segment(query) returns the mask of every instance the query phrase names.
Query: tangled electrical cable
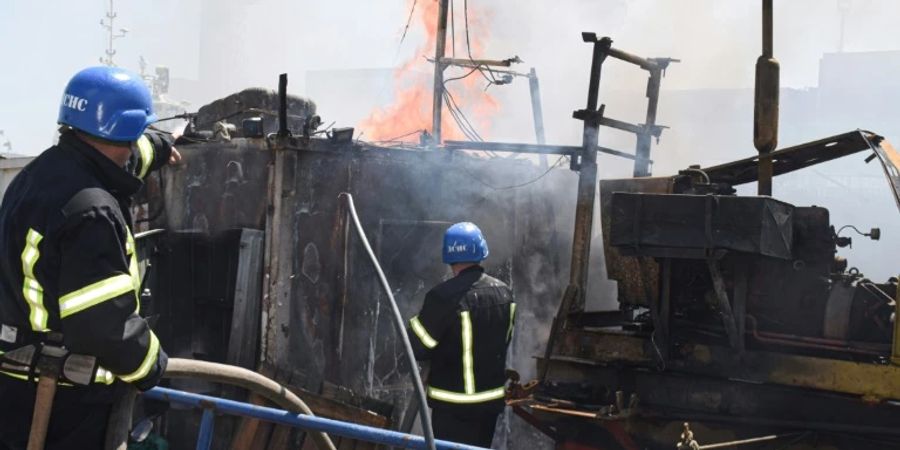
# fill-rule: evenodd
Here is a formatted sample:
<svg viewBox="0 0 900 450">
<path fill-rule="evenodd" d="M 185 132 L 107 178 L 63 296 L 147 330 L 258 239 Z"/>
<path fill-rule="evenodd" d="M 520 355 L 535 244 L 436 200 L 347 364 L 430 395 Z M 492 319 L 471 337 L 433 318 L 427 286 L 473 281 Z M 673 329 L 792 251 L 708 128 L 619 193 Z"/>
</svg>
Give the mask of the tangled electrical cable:
<svg viewBox="0 0 900 450">
<path fill-rule="evenodd" d="M 567 160 L 567 156 L 560 156 L 554 164 L 541 174 L 535 178 L 526 182 L 508 186 L 503 186 L 501 187 L 495 186 L 479 178 L 466 168 L 465 173 L 472 179 L 480 184 L 493 190 L 498 191 L 520 188 L 530 185 L 537 182 L 554 170 L 558 168 L 563 161 Z"/>
</svg>

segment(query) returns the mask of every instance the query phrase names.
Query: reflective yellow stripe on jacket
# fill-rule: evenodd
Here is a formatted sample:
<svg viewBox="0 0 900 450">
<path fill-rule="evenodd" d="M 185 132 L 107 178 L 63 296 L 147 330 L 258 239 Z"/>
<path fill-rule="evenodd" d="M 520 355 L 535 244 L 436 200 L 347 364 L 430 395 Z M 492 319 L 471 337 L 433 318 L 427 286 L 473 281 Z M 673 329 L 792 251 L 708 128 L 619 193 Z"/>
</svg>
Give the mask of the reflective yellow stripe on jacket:
<svg viewBox="0 0 900 450">
<path fill-rule="evenodd" d="M 152 144 L 146 135 L 142 135 L 137 141 L 137 145 L 141 160 L 141 164 L 139 172 L 136 175 L 143 180 L 149 171 L 154 159 L 154 149 Z"/>
<path fill-rule="evenodd" d="M 475 394 L 475 381 L 474 366 L 473 343 L 473 334 L 470 311 L 460 311 L 461 327 L 462 349 L 462 361 L 464 388 L 466 394 Z"/>
<path fill-rule="evenodd" d="M 108 300 L 112 299 L 128 292 L 134 290 L 134 283 L 130 274 L 119 274 L 94 283 L 60 297 L 59 301 L 60 313 L 60 318 L 65 318 Z"/>
<path fill-rule="evenodd" d="M 139 312 L 140 308 L 140 296 L 141 280 L 134 237 L 130 230 L 127 230 L 126 249 L 126 255 L 129 259 L 129 271 L 132 281 L 136 298 L 136 305 L 135 312 Z"/>
<path fill-rule="evenodd" d="M 153 367 L 158 358 L 160 346 L 157 336 L 151 330 L 151 339 L 149 348 L 140 366 L 132 373 L 118 376 L 119 378 L 126 382 L 132 382 L 138 380 L 147 376 Z"/>
<path fill-rule="evenodd" d="M 43 303 L 43 288 L 36 278 L 34 272 L 35 266 L 40 256 L 38 245 L 44 237 L 33 229 L 29 229 L 26 235 L 25 244 L 21 257 L 23 274 L 24 278 L 23 285 L 23 295 L 28 305 L 30 311 L 29 319 L 32 330 L 40 332 L 48 331 L 47 325 L 48 313 Z"/>
<path fill-rule="evenodd" d="M 416 315 L 410 321 L 411 328 L 416 335 L 420 340 L 425 347 L 429 349 L 434 348 L 438 343 L 427 331 Z"/>
<path fill-rule="evenodd" d="M 514 319 L 515 315 L 516 307 L 516 302 L 511 302 L 510 305 L 510 314 L 509 325 L 507 335 L 507 342 L 511 339 L 515 321 Z"/>
</svg>

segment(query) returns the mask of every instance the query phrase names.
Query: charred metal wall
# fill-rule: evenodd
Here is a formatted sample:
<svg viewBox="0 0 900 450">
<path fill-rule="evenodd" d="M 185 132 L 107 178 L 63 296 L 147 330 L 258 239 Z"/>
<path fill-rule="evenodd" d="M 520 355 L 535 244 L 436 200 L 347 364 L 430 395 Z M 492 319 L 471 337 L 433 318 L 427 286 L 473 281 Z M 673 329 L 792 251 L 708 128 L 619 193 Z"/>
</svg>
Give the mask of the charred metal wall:
<svg viewBox="0 0 900 450">
<path fill-rule="evenodd" d="M 450 275 L 440 260 L 441 234 L 450 223 L 467 220 L 480 224 L 492 248 L 487 271 L 512 284 L 519 305 L 517 330 L 511 363 L 526 379 L 534 376 L 534 356 L 542 352 L 568 271 L 576 175 L 566 170 L 546 171 L 527 161 L 445 151 L 387 149 L 358 143 L 338 144 L 326 141 L 239 139 L 223 142 L 182 142 L 179 147 L 186 163 L 164 172 L 147 208 L 154 226 L 216 235 L 237 228 L 265 230 L 262 317 L 244 317 L 244 321 L 262 321 L 261 361 L 297 375 L 307 389 L 317 391 L 324 382 L 345 386 L 362 395 L 394 404 L 396 420 L 412 389 L 386 299 L 357 237 L 348 227 L 345 205 L 338 197 L 343 191 L 353 194 L 363 225 L 388 277 L 404 318 L 417 314 L 426 291 Z"/>
<path fill-rule="evenodd" d="M 278 366 L 295 368 L 307 374 L 313 387 L 326 380 L 344 385 L 361 394 L 400 405 L 411 390 L 399 340 L 385 298 L 357 237 L 347 228 L 346 209 L 339 197 L 340 192 L 352 193 L 365 229 L 383 265 L 404 318 L 417 314 L 426 291 L 449 275 L 439 256 L 442 233 L 449 224 L 466 220 L 478 223 L 487 235 L 492 255 L 486 263 L 488 271 L 511 284 L 522 307 L 520 329 L 536 330 L 550 322 L 562 287 L 558 280 L 567 263 L 569 226 L 557 226 L 557 219 L 571 216 L 571 210 L 546 188 L 566 177 L 551 176 L 544 182 L 513 189 L 495 189 L 541 175 L 531 164 L 507 159 L 482 159 L 459 153 L 393 150 L 364 146 L 333 147 L 314 144 L 307 148 L 275 150 L 269 226 L 268 297 L 264 300 L 265 328 L 264 358 Z M 532 333 L 521 333 L 520 369 L 530 372 L 531 358 L 539 348 Z"/>
</svg>

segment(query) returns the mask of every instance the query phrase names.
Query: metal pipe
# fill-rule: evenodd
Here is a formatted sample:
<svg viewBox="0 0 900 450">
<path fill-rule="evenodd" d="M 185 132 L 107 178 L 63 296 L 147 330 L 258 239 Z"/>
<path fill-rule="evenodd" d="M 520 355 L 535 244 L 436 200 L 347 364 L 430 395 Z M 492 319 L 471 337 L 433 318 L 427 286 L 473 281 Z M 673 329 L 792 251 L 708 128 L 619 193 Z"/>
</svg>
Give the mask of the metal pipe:
<svg viewBox="0 0 900 450">
<path fill-rule="evenodd" d="M 856 425 L 837 423 L 818 422 L 750 417 L 743 416 L 739 417 L 722 414 L 682 413 L 677 414 L 652 412 L 644 410 L 642 417 L 649 419 L 732 424 L 737 424 L 768 427 L 775 427 L 832 432 L 853 433 L 875 435 L 900 436 L 900 428 L 879 426 Z"/>
<path fill-rule="evenodd" d="M 287 137 L 289 133 L 287 122 L 287 84 L 288 80 L 286 72 L 279 75 L 279 89 L 278 93 L 279 99 L 279 111 L 278 118 L 279 122 L 278 137 Z"/>
<path fill-rule="evenodd" d="M 754 145 L 760 155 L 758 163 L 758 196 L 772 196 L 773 161 L 770 153 L 777 147 L 779 104 L 780 69 L 778 61 L 773 57 L 773 0 L 763 0 L 762 27 L 762 35 L 763 46 L 762 55 L 757 59 L 756 70 L 754 110 Z"/>
<path fill-rule="evenodd" d="M 416 393 L 419 399 L 419 414 L 428 450 L 435 450 L 435 441 L 424 388 L 412 348 L 403 319 L 393 295 L 392 290 L 367 238 L 358 216 L 351 194 L 345 192 L 338 195 L 345 199 L 357 233 L 376 271 L 383 289 L 389 300 L 395 324 L 400 335 L 410 368 Z"/>
<path fill-rule="evenodd" d="M 661 69 L 657 66 L 649 70 L 650 72 L 646 95 L 648 99 L 648 104 L 645 122 L 642 129 L 637 134 L 637 139 L 635 156 L 636 156 L 633 173 L 633 177 L 645 177 L 651 175 L 649 162 L 652 132 L 656 124 L 656 119 L 658 107 L 661 81 Z"/>
<path fill-rule="evenodd" d="M 535 68 L 531 68 L 528 75 L 530 95 L 535 135 L 537 144 L 542 145 L 546 143 L 542 106 L 540 92 L 539 80 L 537 76 Z M 547 167 L 548 162 L 546 156 L 541 155 L 540 162 L 542 167 Z"/>
<path fill-rule="evenodd" d="M 792 435 L 770 435 L 759 437 L 720 443 L 699 446 L 699 450 L 709 450 L 750 444 L 775 440 L 788 436 L 794 436 Z"/>
<path fill-rule="evenodd" d="M 512 62 L 521 62 L 515 58 L 504 60 L 474 59 L 445 58 L 441 58 L 440 61 L 445 65 L 449 65 L 467 67 L 479 67 L 483 66 L 500 67 L 511 67 Z"/>
<path fill-rule="evenodd" d="M 433 110 L 432 131 L 433 143 L 438 146 L 441 142 L 442 131 L 441 130 L 441 119 L 443 102 L 444 84 L 443 72 L 446 67 L 442 61 L 445 55 L 445 51 L 448 11 L 449 0 L 440 0 L 436 37 L 436 46 L 433 85 Z"/>
<path fill-rule="evenodd" d="M 757 319 L 751 315 L 746 315 L 747 320 L 750 325 L 750 331 L 753 338 L 762 343 L 791 346 L 795 347 L 854 353 L 855 354 L 874 356 L 884 356 L 886 352 L 882 352 L 875 349 L 868 349 L 856 347 L 849 341 L 791 335 L 779 333 L 759 331 Z"/>
<path fill-rule="evenodd" d="M 773 0 L 763 0 L 762 29 L 762 38 L 763 56 L 771 58 L 773 55 Z"/>
<path fill-rule="evenodd" d="M 196 450 L 209 450 L 212 444 L 215 418 L 213 409 L 208 408 L 204 408 L 202 415 L 198 434 L 198 438 L 196 446 Z"/>
<path fill-rule="evenodd" d="M 197 408 L 207 408 L 219 413 L 248 417 L 308 430 L 313 430 L 353 439 L 391 446 L 416 449 L 427 449 L 427 445 L 423 437 L 393 431 L 314 416 L 296 414 L 283 410 L 229 400 L 205 395 L 190 393 L 162 387 L 156 387 L 142 394 L 146 398 Z M 435 443 L 437 450 L 486 450 L 482 448 L 437 439 Z"/>
<path fill-rule="evenodd" d="M 659 68 L 659 65 L 654 61 L 614 48 L 609 48 L 608 55 L 617 59 L 637 65 L 646 70 L 654 70 Z"/>
</svg>

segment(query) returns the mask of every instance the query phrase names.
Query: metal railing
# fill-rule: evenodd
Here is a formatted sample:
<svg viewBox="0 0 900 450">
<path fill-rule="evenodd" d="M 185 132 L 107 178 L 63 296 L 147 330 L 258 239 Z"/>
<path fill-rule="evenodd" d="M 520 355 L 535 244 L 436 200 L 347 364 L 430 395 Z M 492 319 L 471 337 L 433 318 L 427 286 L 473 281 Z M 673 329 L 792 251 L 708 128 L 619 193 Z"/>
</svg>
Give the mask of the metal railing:
<svg viewBox="0 0 900 450">
<path fill-rule="evenodd" d="M 292 413 L 288 411 L 210 396 L 185 392 L 168 388 L 156 387 L 142 394 L 144 398 L 166 402 L 203 410 L 196 450 L 208 450 L 212 444 L 214 424 L 216 414 L 225 414 L 257 419 L 307 430 L 321 431 L 333 435 L 389 446 L 414 449 L 427 449 L 425 438 L 419 436 L 315 416 Z M 487 450 L 483 448 L 441 440 L 435 440 L 436 448 L 442 450 Z"/>
</svg>

